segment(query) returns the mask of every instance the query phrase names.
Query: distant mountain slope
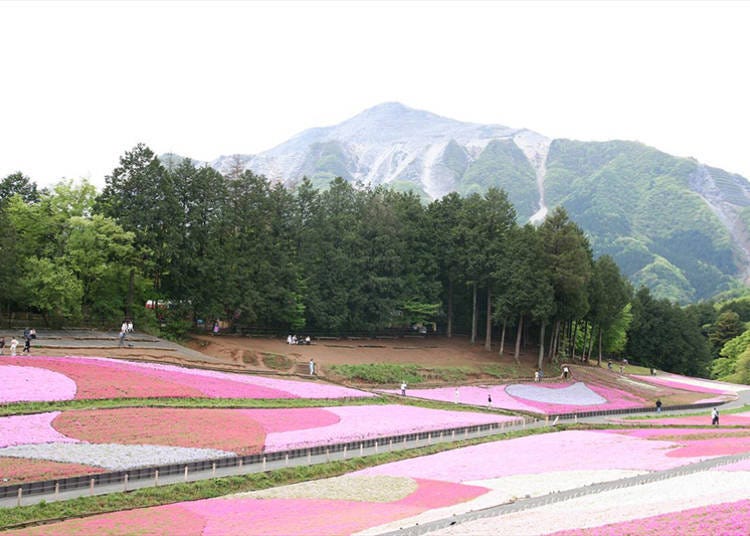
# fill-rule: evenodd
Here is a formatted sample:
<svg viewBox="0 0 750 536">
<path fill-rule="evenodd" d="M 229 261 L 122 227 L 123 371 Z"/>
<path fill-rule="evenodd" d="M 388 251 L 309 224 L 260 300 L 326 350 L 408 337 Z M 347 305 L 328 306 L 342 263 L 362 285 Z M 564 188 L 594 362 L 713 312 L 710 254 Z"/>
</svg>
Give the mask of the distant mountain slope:
<svg viewBox="0 0 750 536">
<path fill-rule="evenodd" d="M 240 163 L 255 172 L 292 186 L 306 175 L 319 187 L 325 187 L 333 177 L 416 192 L 426 200 L 437 199 L 454 190 L 465 195 L 484 192 L 491 186 L 504 188 L 517 210 L 520 222 L 541 220 L 548 209 L 561 204 L 589 235 L 596 255 L 609 253 L 636 285 L 646 284 L 657 295 L 685 302 L 706 298 L 747 278 L 750 255 L 750 183 L 743 177 L 703 165 L 692 159 L 675 157 L 639 143 L 626 141 L 588 142 L 549 138 L 529 130 L 461 122 L 394 103 L 383 103 L 337 125 L 306 130 L 279 146 L 260 154 L 221 157 L 210 164 L 224 173 Z"/>
</svg>

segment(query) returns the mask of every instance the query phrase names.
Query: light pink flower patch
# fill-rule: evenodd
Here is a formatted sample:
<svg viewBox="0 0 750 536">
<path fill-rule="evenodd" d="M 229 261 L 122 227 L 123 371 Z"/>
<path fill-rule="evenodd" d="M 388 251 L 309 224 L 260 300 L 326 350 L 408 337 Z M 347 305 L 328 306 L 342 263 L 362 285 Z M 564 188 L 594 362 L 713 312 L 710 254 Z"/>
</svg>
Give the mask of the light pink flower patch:
<svg viewBox="0 0 750 536">
<path fill-rule="evenodd" d="M 621 421 L 630 424 L 639 424 L 673 426 L 684 426 L 707 425 L 711 425 L 711 417 L 709 412 L 704 416 L 699 416 L 695 415 L 682 417 L 669 417 L 649 419 L 621 419 Z M 720 421 L 721 425 L 738 426 L 750 426 L 750 415 L 745 414 L 726 414 L 720 415 Z"/>
<path fill-rule="evenodd" d="M 736 502 L 710 505 L 666 514 L 619 523 L 590 528 L 569 530 L 555 532 L 552 536 L 662 536 L 666 535 L 697 536 L 717 535 L 728 536 L 745 536 L 750 533 L 750 499 Z"/>
<path fill-rule="evenodd" d="M 0 447 L 5 447 L 18 445 L 57 442 L 76 442 L 79 440 L 63 435 L 52 427 L 52 421 L 60 415 L 60 411 L 35 414 L 0 417 Z"/>
<path fill-rule="evenodd" d="M 325 409 L 315 408 L 289 408 L 287 409 L 258 409 L 240 410 L 253 420 L 259 423 L 267 433 L 274 433 L 296 431 L 306 429 L 330 426 L 340 422 L 340 417 L 334 413 Z"/>
<path fill-rule="evenodd" d="M 202 517 L 177 504 L 158 507 L 130 510 L 99 515 L 57 523 L 7 532 L 3 536 L 100 536 L 104 535 L 111 536 L 202 536 L 206 522 Z"/>
<path fill-rule="evenodd" d="M 258 535 L 279 536 L 348 535 L 363 529 L 415 515 L 423 511 L 472 499 L 487 492 L 486 488 L 420 480 L 418 490 L 402 500 L 390 503 L 371 503 L 356 501 L 289 499 L 219 499 L 182 503 L 183 506 L 205 517 L 208 521 L 204 536 L 249 536 Z"/>
<path fill-rule="evenodd" d="M 666 455 L 672 457 L 685 457 L 696 458 L 737 454 L 750 451 L 750 431 L 738 429 L 716 429 L 712 428 L 690 429 L 657 429 L 614 430 L 604 431 L 608 433 L 617 433 L 631 437 L 636 437 L 663 442 L 671 442 L 677 446 Z"/>
<path fill-rule="evenodd" d="M 0 389 L 0 403 L 4 403 L 24 401 L 37 401 L 70 400 L 76 396 L 76 383 L 70 378 L 63 374 L 42 368 L 30 366 L 0 365 L 0 378 L 2 378 L 2 389 Z"/>
<path fill-rule="evenodd" d="M 645 382 L 657 385 L 694 392 L 714 394 L 734 394 L 734 391 L 727 388 L 723 388 L 719 385 L 714 385 L 707 380 L 701 381 L 696 381 L 691 378 L 685 378 L 677 375 L 659 376 L 645 376 L 633 375 L 632 377 Z"/>
<path fill-rule="evenodd" d="M 516 411 L 537 412 L 536 408 L 530 406 L 506 393 L 504 385 L 491 385 L 489 386 L 460 386 L 458 397 L 456 397 L 456 387 L 450 387 L 426 389 L 407 389 L 407 396 L 424 399 L 480 406 L 488 406 L 488 394 L 492 399 L 492 407 Z M 383 390 L 382 392 L 400 394 L 400 390 Z"/>
<path fill-rule="evenodd" d="M 550 401 L 546 402 L 542 395 L 544 391 L 537 391 L 537 400 L 524 399 L 525 403 L 535 408 L 535 411 L 548 415 L 605 410 L 623 409 L 647 406 L 646 402 L 642 399 L 622 390 L 591 384 L 584 384 L 578 381 L 577 384 L 584 385 L 587 389 L 581 393 L 581 403 L 577 402 L 574 396 L 562 398 L 556 394 L 554 390 L 548 391 Z M 605 402 L 598 404 L 592 404 L 590 396 L 587 391 L 592 391 Z M 544 387 L 538 387 L 538 389 L 550 389 L 546 384 Z M 566 385 L 564 384 L 550 384 L 554 385 Z M 575 396 L 575 391 L 570 393 Z"/>
<path fill-rule="evenodd" d="M 498 422 L 514 422 L 516 418 L 508 416 L 429 409 L 412 406 L 390 405 L 372 405 L 370 406 L 352 406 L 330 407 L 327 411 L 338 416 L 339 422 L 323 427 L 287 432 L 270 433 L 266 439 L 266 451 L 294 449 L 336 443 L 355 441 L 380 437 Z"/>
<path fill-rule="evenodd" d="M 737 471 L 746 472 L 750 472 L 750 459 L 746 459 L 735 463 L 715 468 L 714 470 L 734 472 Z"/>
<path fill-rule="evenodd" d="M 622 390 L 577 382 L 575 384 L 565 383 L 551 383 L 540 385 L 535 383 L 485 386 L 460 386 L 456 397 L 456 387 L 451 387 L 428 389 L 408 389 L 406 395 L 425 399 L 481 406 L 488 406 L 488 395 L 491 395 L 493 407 L 516 411 L 523 411 L 548 415 L 603 410 L 642 407 L 648 405 L 644 400 Z M 399 390 L 384 390 L 383 392 L 398 394 Z"/>
<path fill-rule="evenodd" d="M 644 471 L 667 469 L 680 466 L 695 460 L 667 456 L 675 442 L 649 440 L 596 431 L 564 431 L 483 444 L 365 469 L 353 474 L 397 476 L 459 482 L 482 480 L 514 475 L 546 473 L 552 471 L 603 470 L 614 469 Z M 596 456 L 586 455 L 596 451 Z"/>
</svg>

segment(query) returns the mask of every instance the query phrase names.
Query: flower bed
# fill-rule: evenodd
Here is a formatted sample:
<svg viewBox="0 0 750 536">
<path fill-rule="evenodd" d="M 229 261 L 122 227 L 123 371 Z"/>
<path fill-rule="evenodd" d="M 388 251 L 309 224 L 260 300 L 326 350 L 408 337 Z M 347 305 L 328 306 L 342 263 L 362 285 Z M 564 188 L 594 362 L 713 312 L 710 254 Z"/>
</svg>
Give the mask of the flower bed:
<svg viewBox="0 0 750 536">
<path fill-rule="evenodd" d="M 55 442 L 76 442 L 77 439 L 65 436 L 53 428 L 52 421 L 59 416 L 61 412 L 49 412 L 38 414 L 0 417 L 0 447 L 28 444 Z"/>
<path fill-rule="evenodd" d="M 0 365 L 0 375 L 3 379 L 3 386 L 0 392 L 0 403 L 6 403 L 20 401 L 43 401 L 70 400 L 75 397 L 77 388 L 75 381 L 63 374 L 42 368 L 28 366 Z"/>
<path fill-rule="evenodd" d="M 553 536 L 627 536 L 636 534 L 640 536 L 648 536 L 679 535 L 683 536 L 730 535 L 742 536 L 750 534 L 750 500 L 742 500 L 730 503 L 714 504 L 650 517 L 585 529 L 579 529 L 556 532 Z"/>
<path fill-rule="evenodd" d="M 620 430 L 608 432 L 663 442 L 670 442 L 675 443 L 674 447 L 667 455 L 671 457 L 682 457 L 701 458 L 737 454 L 750 451 L 750 430 L 736 429 L 716 429 L 712 428 L 690 429 L 657 429 Z"/>
<path fill-rule="evenodd" d="M 373 438 L 414 433 L 442 429 L 493 423 L 509 423 L 518 420 L 513 417 L 497 415 L 428 409 L 412 406 L 390 405 L 374 406 L 345 406 L 328 408 L 325 410 L 339 417 L 339 421 L 334 424 L 310 429 L 269 433 L 266 439 L 266 451 L 295 449 L 337 443 L 357 441 Z"/>
<path fill-rule="evenodd" d="M 100 473 L 105 472 L 104 468 L 78 464 L 54 462 L 53 461 L 21 458 L 0 457 L 0 465 L 1 485 L 10 485 L 28 481 L 37 481 Z"/>
<path fill-rule="evenodd" d="M 117 398 L 156 397 L 270 398 L 324 398 L 366 397 L 374 395 L 363 391 L 317 382 L 298 381 L 263 377 L 244 374 L 185 368 L 169 365 L 132 362 L 101 358 L 71 357 L 7 357 L 0 357 L 0 373 L 29 377 L 43 373 L 33 371 L 46 370 L 48 375 L 55 373 L 63 378 L 51 383 L 52 387 L 46 396 L 32 381 L 17 381 L 15 390 L 3 393 L 0 402 L 42 400 Z"/>
<path fill-rule="evenodd" d="M 244 410 L 220 409 L 148 408 L 111 409 L 65 411 L 59 414 L 52 423 L 54 428 L 67 436 L 91 443 L 108 443 L 130 445 L 163 445 L 231 451 L 240 454 L 251 454 L 261 452 L 266 434 L 263 427 Z"/>
<path fill-rule="evenodd" d="M 567 536 L 575 534 L 596 535 L 675 535 L 704 536 L 708 535 L 741 536 L 747 535 L 748 511 L 744 503 L 747 499 L 747 473 L 730 473 L 715 471 L 707 471 L 672 479 L 599 493 L 510 514 L 458 524 L 449 528 L 432 532 L 433 536 L 475 536 L 479 534 L 508 534 L 529 536 L 544 535 Z M 723 509 L 735 507 L 735 520 L 727 520 L 726 531 L 710 520 L 711 513 L 716 507 L 718 519 L 723 520 Z M 624 528 L 631 531 L 618 532 L 620 523 L 627 524 Z M 669 526 L 667 516 L 675 521 Z"/>
<path fill-rule="evenodd" d="M 747 386 L 736 385 L 723 382 L 717 382 L 695 378 L 672 374 L 652 376 L 633 375 L 632 377 L 645 382 L 657 385 L 689 391 L 711 394 L 735 394 L 739 391 L 747 389 Z"/>
<path fill-rule="evenodd" d="M 167 464 L 180 464 L 216 458 L 233 457 L 233 453 L 219 450 L 153 445 L 132 445 L 73 443 L 44 443 L 0 448 L 0 457 L 12 457 L 53 461 L 99 467 L 113 471 Z"/>
<path fill-rule="evenodd" d="M 10 536 L 72 535 L 81 536 L 106 534 L 112 536 L 137 534 L 141 535 L 220 536 L 290 536 L 349 535 L 368 526 L 414 515 L 427 509 L 471 499 L 486 492 L 482 487 L 417 480 L 417 490 L 404 498 L 393 502 L 374 502 L 354 500 L 312 499 L 280 499 L 228 498 L 202 500 L 101 515 L 6 533 Z"/>
<path fill-rule="evenodd" d="M 641 407 L 649 405 L 643 400 L 622 390 L 578 382 L 573 383 L 521 384 L 482 386 L 467 386 L 426 389 L 407 389 L 407 395 L 426 399 L 482 406 L 488 406 L 488 394 L 492 399 L 492 406 L 513 411 L 524 411 L 549 415 L 568 413 Z M 396 390 L 383 390 L 389 393 L 401 393 Z"/>
</svg>

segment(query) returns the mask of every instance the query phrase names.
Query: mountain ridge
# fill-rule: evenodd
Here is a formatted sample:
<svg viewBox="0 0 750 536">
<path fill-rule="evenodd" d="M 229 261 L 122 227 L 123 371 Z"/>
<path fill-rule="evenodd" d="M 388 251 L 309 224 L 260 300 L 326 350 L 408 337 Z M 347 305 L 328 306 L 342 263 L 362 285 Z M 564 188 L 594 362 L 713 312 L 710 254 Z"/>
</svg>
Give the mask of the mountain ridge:
<svg viewBox="0 0 750 536">
<path fill-rule="evenodd" d="M 255 155 L 234 155 L 217 158 L 209 164 L 224 173 L 239 165 L 293 188 L 305 176 L 322 189 L 337 175 L 349 181 L 415 192 L 428 202 L 455 191 L 462 195 L 483 194 L 490 187 L 503 188 L 516 208 L 520 222 L 540 222 L 549 209 L 561 204 L 590 237 L 595 254 L 611 254 L 635 285 L 646 284 L 658 295 L 683 302 L 706 298 L 750 277 L 750 184 L 745 177 L 702 164 L 694 159 L 673 156 L 636 141 L 618 140 L 586 142 L 562 138 L 553 139 L 531 130 L 494 124 L 467 123 L 389 101 L 372 107 L 336 125 L 307 129 L 269 150 Z"/>
</svg>

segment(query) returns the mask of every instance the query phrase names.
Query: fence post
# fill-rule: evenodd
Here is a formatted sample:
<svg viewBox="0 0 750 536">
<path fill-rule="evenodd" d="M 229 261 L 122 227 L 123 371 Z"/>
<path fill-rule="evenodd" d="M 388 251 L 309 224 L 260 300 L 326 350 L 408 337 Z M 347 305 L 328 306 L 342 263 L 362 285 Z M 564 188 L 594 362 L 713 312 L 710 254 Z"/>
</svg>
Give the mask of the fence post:
<svg viewBox="0 0 750 536">
<path fill-rule="evenodd" d="M 308 465 L 311 465 L 311 451 L 308 447 L 307 457 L 307 461 Z"/>
<path fill-rule="evenodd" d="M 266 460 L 267 460 L 266 456 L 263 456 L 262 463 L 262 469 L 265 473 L 266 469 Z"/>
<path fill-rule="evenodd" d="M 58 500 L 59 498 L 59 481 L 55 483 L 55 489 L 54 494 L 55 500 Z"/>
<path fill-rule="evenodd" d="M 159 470 L 157 469 L 155 470 L 154 479 L 154 486 L 158 486 L 158 484 Z"/>
<path fill-rule="evenodd" d="M 330 452 L 328 447 L 326 447 L 326 461 L 329 462 L 330 462 Z"/>
<path fill-rule="evenodd" d="M 22 487 L 20 487 L 18 488 L 17 501 L 17 506 L 21 507 L 22 497 Z"/>
<path fill-rule="evenodd" d="M 363 444 L 361 441 L 360 446 L 360 457 L 364 456 L 363 455 Z"/>
<path fill-rule="evenodd" d="M 288 466 L 289 464 L 289 456 L 287 452 L 285 455 L 285 466 Z"/>
<path fill-rule="evenodd" d="M 184 479 L 187 483 L 188 477 L 188 465 L 185 465 L 184 472 Z"/>
<path fill-rule="evenodd" d="M 213 478 L 216 474 L 216 462 L 213 462 L 212 465 L 212 476 Z"/>
<path fill-rule="evenodd" d="M 375 448 L 375 452 L 377 455 L 378 451 L 378 443 L 376 439 L 374 444 Z"/>
<path fill-rule="evenodd" d="M 95 480 L 96 479 L 92 478 L 90 480 L 90 495 L 93 495 L 94 493 L 94 488 Z"/>
<path fill-rule="evenodd" d="M 124 476 L 124 486 L 123 491 L 127 491 L 127 490 L 129 475 L 127 472 Z"/>
</svg>

